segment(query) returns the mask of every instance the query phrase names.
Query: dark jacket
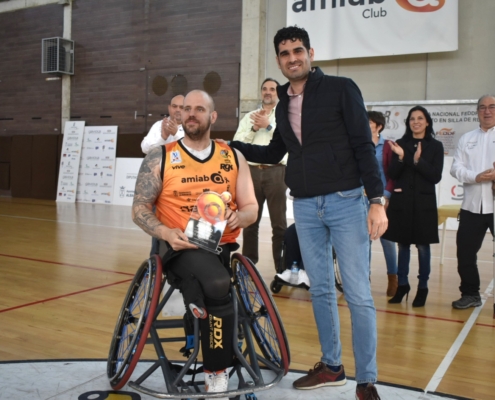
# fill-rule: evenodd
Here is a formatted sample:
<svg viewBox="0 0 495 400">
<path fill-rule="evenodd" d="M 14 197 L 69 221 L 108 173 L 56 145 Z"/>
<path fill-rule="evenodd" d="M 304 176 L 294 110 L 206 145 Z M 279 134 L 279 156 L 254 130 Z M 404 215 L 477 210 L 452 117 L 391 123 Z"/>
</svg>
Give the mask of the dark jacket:
<svg viewBox="0 0 495 400">
<path fill-rule="evenodd" d="M 302 110 L 302 146 L 293 131 L 288 118 L 289 97 L 287 93 L 289 83 L 277 88 L 280 101 L 276 109 L 276 128 L 269 146 L 257 146 L 235 141 L 230 145 L 241 151 L 249 161 L 267 164 L 276 164 L 289 152 L 285 181 L 294 197 L 310 197 L 357 188 L 364 184 L 367 193 L 370 198 L 378 197 L 383 194 L 383 185 L 381 181 L 367 115 L 359 88 L 351 79 L 324 75 L 318 67 L 309 76 L 305 86 Z"/>
<path fill-rule="evenodd" d="M 444 160 L 443 144 L 431 137 L 421 140 L 422 152 L 417 165 L 414 165 L 414 154 L 416 150 L 413 138 L 402 138 L 396 141 L 404 150 L 403 162 L 399 162 L 398 155 L 394 153 L 387 173 L 395 182 L 395 186 L 391 196 L 389 205 L 387 209 L 387 215 L 389 222 L 388 228 L 383 237 L 388 240 L 404 244 L 430 244 L 439 242 L 438 229 L 438 219 L 435 186 L 441 180 Z"/>
</svg>

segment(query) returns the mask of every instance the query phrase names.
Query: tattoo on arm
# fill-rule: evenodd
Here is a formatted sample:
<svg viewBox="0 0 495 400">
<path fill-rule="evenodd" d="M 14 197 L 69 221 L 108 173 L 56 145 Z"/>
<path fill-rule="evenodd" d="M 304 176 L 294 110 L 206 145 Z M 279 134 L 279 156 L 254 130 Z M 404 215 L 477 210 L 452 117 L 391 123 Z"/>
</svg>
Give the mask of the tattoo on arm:
<svg viewBox="0 0 495 400">
<path fill-rule="evenodd" d="M 160 175 L 160 171 L 162 160 L 162 150 L 160 146 L 152 149 L 144 159 L 137 178 L 133 203 L 133 221 L 147 233 L 155 237 L 160 238 L 159 233 L 159 227 L 163 225 L 156 217 L 152 210 L 154 204 L 162 189 L 162 181 Z"/>
</svg>

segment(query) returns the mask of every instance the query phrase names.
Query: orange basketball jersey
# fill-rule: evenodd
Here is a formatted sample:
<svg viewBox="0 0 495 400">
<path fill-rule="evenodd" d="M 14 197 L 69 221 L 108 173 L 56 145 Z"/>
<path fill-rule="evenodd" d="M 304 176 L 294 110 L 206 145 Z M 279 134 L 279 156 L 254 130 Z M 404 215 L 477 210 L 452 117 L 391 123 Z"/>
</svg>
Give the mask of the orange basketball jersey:
<svg viewBox="0 0 495 400">
<path fill-rule="evenodd" d="M 238 161 L 234 150 L 226 144 L 212 141 L 212 151 L 209 157 L 204 160 L 200 160 L 190 153 L 183 145 L 181 140 L 165 145 L 165 160 L 163 178 L 163 188 L 156 202 L 156 216 L 163 224 L 170 228 L 178 228 L 184 232 L 194 206 L 199 195 L 207 191 L 212 191 L 220 194 L 226 191 L 230 192 L 233 200 L 227 205 L 234 211 L 238 210 L 235 197 L 238 169 Z M 235 242 L 241 228 L 231 231 L 227 225 L 220 243 L 230 243 Z"/>
</svg>

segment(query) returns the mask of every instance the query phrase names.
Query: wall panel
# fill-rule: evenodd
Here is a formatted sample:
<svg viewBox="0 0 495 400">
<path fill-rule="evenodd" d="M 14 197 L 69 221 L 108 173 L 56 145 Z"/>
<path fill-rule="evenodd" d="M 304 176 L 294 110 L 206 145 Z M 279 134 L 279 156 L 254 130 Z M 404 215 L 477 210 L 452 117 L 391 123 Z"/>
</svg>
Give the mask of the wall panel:
<svg viewBox="0 0 495 400">
<path fill-rule="evenodd" d="M 21 134 L 54 134 L 60 130 L 61 108 L 61 81 L 46 81 L 47 74 L 41 74 L 41 42 L 43 38 L 62 36 L 62 25 L 63 7 L 59 5 L 47 5 L 45 6 L 4 13 L 0 13 L 0 37 L 2 41 L 2 46 L 0 52 L 0 136 L 9 136 Z"/>
</svg>

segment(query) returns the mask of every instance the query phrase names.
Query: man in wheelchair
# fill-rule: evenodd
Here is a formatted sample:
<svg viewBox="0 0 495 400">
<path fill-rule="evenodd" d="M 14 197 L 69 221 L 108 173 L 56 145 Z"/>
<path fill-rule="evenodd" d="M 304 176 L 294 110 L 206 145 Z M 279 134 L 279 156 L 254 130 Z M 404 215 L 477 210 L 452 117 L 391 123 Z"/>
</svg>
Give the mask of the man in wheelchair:
<svg viewBox="0 0 495 400">
<path fill-rule="evenodd" d="M 137 178 L 132 211 L 133 221 L 148 234 L 166 242 L 167 250 L 163 258 L 163 263 L 168 275 L 173 276 L 184 297 L 185 304 L 192 309 L 196 317 L 200 318 L 201 343 L 206 392 L 223 392 L 228 390 L 228 367 L 232 366 L 234 311 L 229 290 L 231 281 L 229 256 L 241 229 L 256 221 L 258 208 L 248 165 L 241 153 L 230 148 L 227 144 L 210 139 L 210 128 L 217 118 L 213 100 L 206 92 L 194 90 L 185 96 L 182 118 L 185 135 L 183 139 L 151 150 L 143 161 Z M 213 191 L 218 193 L 229 192 L 233 198 L 224 212 L 227 225 L 220 241 L 220 247 L 224 250 L 218 255 L 192 244 L 184 232 L 197 198 L 206 191 Z M 156 206 L 156 214 L 151 210 Z"/>
</svg>

